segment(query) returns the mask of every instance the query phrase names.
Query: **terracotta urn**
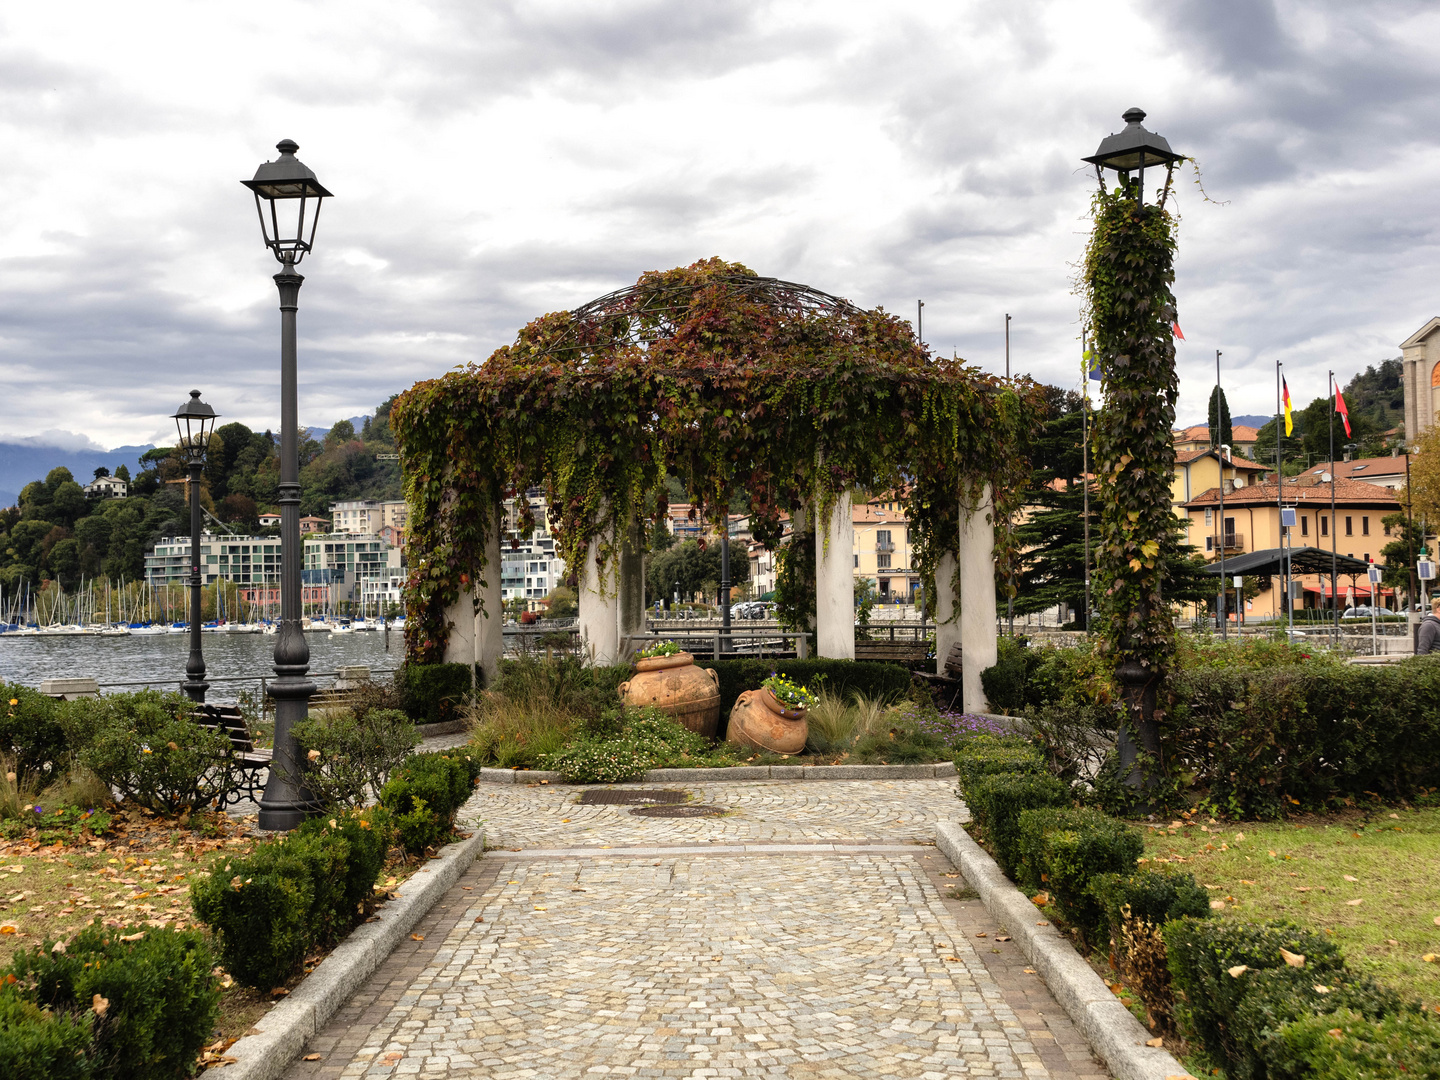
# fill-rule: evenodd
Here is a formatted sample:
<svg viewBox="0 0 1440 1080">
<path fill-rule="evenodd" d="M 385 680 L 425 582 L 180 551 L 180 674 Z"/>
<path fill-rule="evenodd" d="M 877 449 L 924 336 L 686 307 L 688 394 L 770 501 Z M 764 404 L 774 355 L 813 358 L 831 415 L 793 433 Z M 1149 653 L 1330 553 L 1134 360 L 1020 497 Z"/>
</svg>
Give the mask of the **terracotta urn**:
<svg viewBox="0 0 1440 1080">
<path fill-rule="evenodd" d="M 717 672 L 696 667 L 691 653 L 682 652 L 671 655 L 639 659 L 636 664 L 637 673 L 617 688 L 624 705 L 637 707 L 654 706 L 666 712 L 689 730 L 710 738 L 717 738 L 720 713 L 720 696 Z"/>
<path fill-rule="evenodd" d="M 739 695 L 730 715 L 726 737 L 728 741 L 739 745 L 786 755 L 799 754 L 804 748 L 808 735 L 807 710 L 786 708 L 767 687 L 756 690 L 745 691 Z"/>
</svg>

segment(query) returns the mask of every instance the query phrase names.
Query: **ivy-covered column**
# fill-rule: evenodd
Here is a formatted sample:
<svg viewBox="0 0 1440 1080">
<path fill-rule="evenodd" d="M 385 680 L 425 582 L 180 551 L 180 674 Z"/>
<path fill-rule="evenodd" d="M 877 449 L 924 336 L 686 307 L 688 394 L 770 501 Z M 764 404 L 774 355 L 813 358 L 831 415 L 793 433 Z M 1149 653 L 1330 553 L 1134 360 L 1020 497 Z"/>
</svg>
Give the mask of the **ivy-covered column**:
<svg viewBox="0 0 1440 1080">
<path fill-rule="evenodd" d="M 619 616 L 619 592 L 615 578 L 619 571 L 613 572 L 608 590 L 600 572 L 599 560 L 601 547 L 609 547 L 610 536 L 608 532 L 592 537 L 586 548 L 585 556 L 578 579 L 578 621 L 582 647 L 589 661 L 598 666 L 612 665 L 620 661 Z"/>
<path fill-rule="evenodd" d="M 1141 203 L 1135 182 L 1126 179 L 1112 191 L 1100 190 L 1094 201 L 1095 224 L 1086 255 L 1087 319 L 1102 373 L 1103 402 L 1092 427 L 1091 448 L 1101 507 L 1097 551 L 1098 596 L 1101 616 L 1099 649 L 1112 662 L 1129 715 L 1119 738 L 1121 767 L 1131 785 L 1148 783 L 1138 755 L 1146 754 L 1155 768 L 1162 767 L 1160 726 L 1166 712 L 1161 691 L 1174 657 L 1174 626 L 1163 596 L 1166 566 L 1161 553 L 1174 526 L 1170 488 L 1175 456 L 1172 434 L 1178 388 L 1172 332 L 1177 316 L 1172 292 L 1175 221 L 1162 206 Z"/>
<path fill-rule="evenodd" d="M 503 511 L 497 507 L 484 547 L 485 564 L 477 581 L 472 581 L 462 589 L 456 602 L 447 606 L 446 621 L 453 627 L 445 644 L 444 661 L 476 665 L 479 680 L 488 686 L 495 680 L 504 648 L 503 631 L 503 603 L 501 593 L 501 534 L 503 527 Z"/>
<path fill-rule="evenodd" d="M 943 551 L 936 560 L 934 587 L 936 632 L 936 674 L 946 675 L 946 664 L 954 647 L 961 644 L 961 633 L 958 615 L 960 608 L 959 599 L 954 586 L 958 560 L 955 551 Z"/>
<path fill-rule="evenodd" d="M 634 518 L 630 523 L 619 552 L 617 574 L 618 606 L 617 610 L 619 659 L 629 659 L 639 646 L 633 641 L 632 636 L 646 633 L 644 554 L 645 547 L 644 526 L 641 520 Z"/>
<path fill-rule="evenodd" d="M 998 657 L 993 511 L 990 485 L 984 487 L 979 504 L 969 512 L 962 508 L 959 533 L 960 607 L 959 629 L 963 655 L 963 696 L 964 710 L 971 713 L 987 711 L 988 707 L 980 678 L 981 672 L 996 664 Z"/>
<path fill-rule="evenodd" d="M 835 497 L 816 540 L 816 631 L 817 653 L 820 657 L 853 660 L 855 655 L 855 623 L 852 494 L 846 491 Z"/>
</svg>

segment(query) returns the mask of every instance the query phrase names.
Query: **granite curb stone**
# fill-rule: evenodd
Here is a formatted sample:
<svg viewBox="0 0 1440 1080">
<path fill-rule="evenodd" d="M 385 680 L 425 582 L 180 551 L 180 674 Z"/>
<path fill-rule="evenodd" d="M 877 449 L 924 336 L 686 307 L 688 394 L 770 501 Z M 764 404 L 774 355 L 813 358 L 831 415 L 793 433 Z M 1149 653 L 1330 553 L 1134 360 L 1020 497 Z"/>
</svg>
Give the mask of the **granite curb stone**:
<svg viewBox="0 0 1440 1080">
<path fill-rule="evenodd" d="M 758 780 L 814 781 L 845 780 L 897 780 L 947 778 L 956 775 L 953 760 L 940 763 L 907 765 L 747 766 L 712 768 L 666 768 L 649 770 L 641 777 L 626 783 L 751 781 Z M 479 782 L 484 783 L 513 784 L 566 784 L 560 773 L 552 771 L 508 769 L 485 767 L 480 770 Z"/>
<path fill-rule="evenodd" d="M 959 825 L 944 822 L 937 824 L 937 848 L 947 856 L 978 895 L 989 913 L 1006 928 L 1076 1026 L 1081 1030 L 1117 1080 L 1194 1080 L 1184 1067 L 1164 1049 L 1145 1045 L 1152 1035 L 1116 997 L 1068 941 L 1047 920 L 1040 910 L 1005 876 L 991 857 Z"/>
<path fill-rule="evenodd" d="M 377 921 L 362 923 L 290 994 L 253 1025 L 258 1033 L 240 1038 L 226 1053 L 237 1060 L 224 1069 L 225 1080 L 278 1080 L 301 1054 L 306 1043 L 359 988 L 428 911 L 451 888 L 469 866 L 484 854 L 484 832 L 477 829 L 469 839 L 452 844 L 396 889 L 396 898 L 377 910 Z"/>
</svg>

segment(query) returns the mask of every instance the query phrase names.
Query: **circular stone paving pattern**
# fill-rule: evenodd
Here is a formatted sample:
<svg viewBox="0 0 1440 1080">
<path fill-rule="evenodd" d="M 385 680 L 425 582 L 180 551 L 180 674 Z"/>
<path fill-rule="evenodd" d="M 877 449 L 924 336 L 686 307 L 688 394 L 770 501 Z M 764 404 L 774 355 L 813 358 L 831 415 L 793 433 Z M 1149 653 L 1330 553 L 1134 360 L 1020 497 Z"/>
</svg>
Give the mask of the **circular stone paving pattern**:
<svg viewBox="0 0 1440 1080">
<path fill-rule="evenodd" d="M 724 816 L 726 809 L 720 806 L 698 805 L 691 804 L 675 805 L 660 804 L 639 806 L 629 811 L 632 815 L 642 817 L 667 818 L 690 818 Z"/>
</svg>

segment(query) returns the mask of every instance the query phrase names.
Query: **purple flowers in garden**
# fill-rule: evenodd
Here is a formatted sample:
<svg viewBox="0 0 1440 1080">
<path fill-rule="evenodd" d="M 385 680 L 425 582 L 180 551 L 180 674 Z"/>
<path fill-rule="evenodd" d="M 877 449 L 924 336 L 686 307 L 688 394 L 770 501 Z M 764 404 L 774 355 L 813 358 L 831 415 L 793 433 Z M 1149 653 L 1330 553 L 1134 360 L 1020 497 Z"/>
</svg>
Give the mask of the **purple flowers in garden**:
<svg viewBox="0 0 1440 1080">
<path fill-rule="evenodd" d="M 914 725 L 919 732 L 936 736 L 942 740 L 946 746 L 954 748 L 974 735 L 1006 735 L 1008 731 L 1001 721 L 973 714 L 936 710 L 917 705 L 905 707 L 899 715 L 900 720 Z"/>
</svg>

